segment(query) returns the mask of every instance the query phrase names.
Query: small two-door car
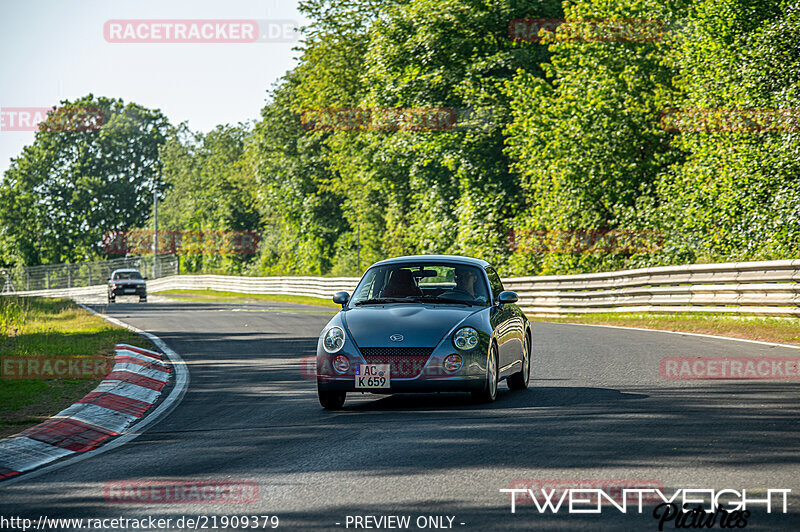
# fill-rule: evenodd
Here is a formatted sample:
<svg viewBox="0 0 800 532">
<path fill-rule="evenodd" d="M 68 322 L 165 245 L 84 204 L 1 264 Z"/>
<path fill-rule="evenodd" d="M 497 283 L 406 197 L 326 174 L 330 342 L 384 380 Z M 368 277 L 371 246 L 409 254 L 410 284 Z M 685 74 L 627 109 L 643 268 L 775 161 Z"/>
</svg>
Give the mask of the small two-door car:
<svg viewBox="0 0 800 532">
<path fill-rule="evenodd" d="M 147 302 L 146 278 L 143 278 L 139 271 L 135 269 L 118 269 L 113 271 L 108 280 L 108 303 L 115 303 L 117 296 L 138 296 L 140 302 Z"/>
<path fill-rule="evenodd" d="M 518 299 L 514 292 L 504 291 L 500 277 L 488 262 L 474 258 L 446 255 L 422 255 L 392 258 L 375 263 L 364 273 L 351 298 L 347 292 L 337 292 L 332 299 L 343 307 L 324 328 L 318 342 L 316 362 L 318 394 L 321 405 L 328 410 L 343 407 L 347 392 L 402 393 L 459 391 L 472 393 L 474 399 L 484 402 L 495 401 L 499 380 L 506 379 L 510 389 L 527 389 L 530 373 L 532 336 L 530 324 L 516 303 Z"/>
</svg>

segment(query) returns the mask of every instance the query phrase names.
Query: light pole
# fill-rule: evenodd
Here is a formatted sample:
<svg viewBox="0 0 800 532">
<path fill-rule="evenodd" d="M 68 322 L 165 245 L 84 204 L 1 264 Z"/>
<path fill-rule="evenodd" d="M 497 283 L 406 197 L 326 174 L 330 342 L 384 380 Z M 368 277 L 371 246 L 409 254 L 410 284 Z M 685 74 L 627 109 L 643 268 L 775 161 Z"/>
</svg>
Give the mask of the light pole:
<svg viewBox="0 0 800 532">
<path fill-rule="evenodd" d="M 153 251 L 154 263 L 153 261 L 152 275 L 153 279 L 157 279 L 157 271 L 158 239 L 158 206 L 157 187 L 155 177 L 154 178 L 153 194 L 154 214 L 154 230 Z"/>
</svg>

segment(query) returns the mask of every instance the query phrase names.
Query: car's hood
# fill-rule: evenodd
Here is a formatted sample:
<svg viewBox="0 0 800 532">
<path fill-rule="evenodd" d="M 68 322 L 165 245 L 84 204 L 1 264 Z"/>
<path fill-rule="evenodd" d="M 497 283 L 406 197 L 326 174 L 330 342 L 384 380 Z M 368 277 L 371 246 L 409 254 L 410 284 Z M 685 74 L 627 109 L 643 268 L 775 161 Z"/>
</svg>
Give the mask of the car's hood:
<svg viewBox="0 0 800 532">
<path fill-rule="evenodd" d="M 470 315 L 484 308 L 456 305 L 402 304 L 389 304 L 389 305 L 357 307 L 343 313 L 344 322 L 358 347 L 435 347 L 450 330 Z M 403 341 L 391 341 L 390 336 L 399 334 L 403 336 Z"/>
</svg>

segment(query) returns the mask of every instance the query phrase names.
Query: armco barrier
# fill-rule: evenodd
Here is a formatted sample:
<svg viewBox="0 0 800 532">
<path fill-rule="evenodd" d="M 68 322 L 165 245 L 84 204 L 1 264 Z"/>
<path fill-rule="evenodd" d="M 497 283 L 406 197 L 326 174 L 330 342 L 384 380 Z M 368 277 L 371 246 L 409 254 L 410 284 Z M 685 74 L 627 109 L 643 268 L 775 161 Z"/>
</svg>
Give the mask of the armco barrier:
<svg viewBox="0 0 800 532">
<path fill-rule="evenodd" d="M 698 312 L 776 315 L 800 315 L 800 260 L 689 265 L 646 268 L 605 273 L 510 278 L 504 280 L 505 287 L 518 293 L 520 297 L 520 304 L 528 314 L 596 313 L 601 312 Z"/>
<path fill-rule="evenodd" d="M 177 289 L 205 289 L 221 291 L 229 291 L 256 294 L 276 294 L 306 296 L 324 298 L 330 298 L 335 291 L 347 291 L 352 293 L 360 278 L 342 277 L 336 278 L 314 277 L 252 277 L 209 275 L 179 275 L 148 282 L 148 292 L 156 292 Z"/>
<path fill-rule="evenodd" d="M 506 289 L 516 291 L 520 297 L 520 306 L 529 314 L 547 315 L 607 312 L 698 312 L 800 316 L 800 259 L 775 261 L 668 266 L 603 273 L 508 278 L 503 281 Z M 204 289 L 261 294 L 267 293 L 328 298 L 337 290 L 352 292 L 359 278 L 347 277 L 334 278 L 316 277 L 245 277 L 210 275 L 179 275 L 148 281 L 148 291 L 152 293 L 174 289 Z M 81 295 L 105 295 L 105 286 L 78 289 L 20 292 L 16 294 L 70 297 Z"/>
<path fill-rule="evenodd" d="M 20 291 L 2 295 L 29 296 L 52 297 L 65 297 L 69 298 L 73 297 L 90 296 L 103 296 L 107 295 L 107 284 L 84 287 L 42 290 Z"/>
</svg>

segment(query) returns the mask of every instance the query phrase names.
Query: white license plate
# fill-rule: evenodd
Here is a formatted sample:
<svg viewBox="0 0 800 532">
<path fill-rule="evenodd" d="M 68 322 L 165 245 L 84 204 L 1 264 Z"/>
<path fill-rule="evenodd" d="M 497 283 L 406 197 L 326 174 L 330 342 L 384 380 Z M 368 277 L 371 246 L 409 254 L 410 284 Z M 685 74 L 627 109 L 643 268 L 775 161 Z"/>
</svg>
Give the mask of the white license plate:
<svg viewBox="0 0 800 532">
<path fill-rule="evenodd" d="M 134 288 L 125 288 L 127 289 L 123 289 L 123 293 L 128 294 L 132 294 L 136 293 L 136 289 Z"/>
<path fill-rule="evenodd" d="M 391 366 L 388 364 L 356 364 L 355 371 L 355 388 L 360 389 L 386 389 L 390 388 L 390 376 Z"/>
</svg>

